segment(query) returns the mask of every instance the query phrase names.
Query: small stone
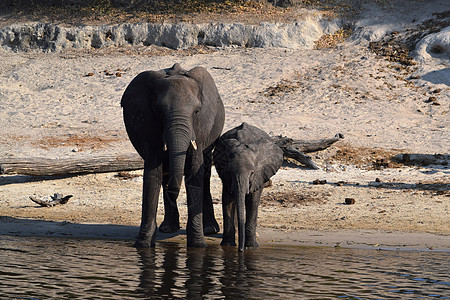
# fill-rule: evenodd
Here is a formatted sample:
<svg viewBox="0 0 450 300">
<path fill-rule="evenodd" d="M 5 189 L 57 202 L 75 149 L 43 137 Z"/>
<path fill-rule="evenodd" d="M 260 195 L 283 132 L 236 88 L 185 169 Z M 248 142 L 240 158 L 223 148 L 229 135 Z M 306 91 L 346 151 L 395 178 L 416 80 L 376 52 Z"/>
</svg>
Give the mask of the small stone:
<svg viewBox="0 0 450 300">
<path fill-rule="evenodd" d="M 351 205 L 355 204 L 355 199 L 351 198 L 345 198 L 345 204 L 347 205 Z"/>
<path fill-rule="evenodd" d="M 317 179 L 313 181 L 314 186 L 315 185 L 320 185 L 318 184 L 322 185 L 327 183 L 327 181 L 325 180 L 321 180 Z"/>
<path fill-rule="evenodd" d="M 378 183 L 382 181 L 378 178 L 377 179 L 376 177 L 375 182 L 379 182 Z"/>
<path fill-rule="evenodd" d="M 428 103 L 432 103 L 437 102 L 437 98 L 433 96 L 431 96 L 426 100 L 423 102 Z"/>
</svg>

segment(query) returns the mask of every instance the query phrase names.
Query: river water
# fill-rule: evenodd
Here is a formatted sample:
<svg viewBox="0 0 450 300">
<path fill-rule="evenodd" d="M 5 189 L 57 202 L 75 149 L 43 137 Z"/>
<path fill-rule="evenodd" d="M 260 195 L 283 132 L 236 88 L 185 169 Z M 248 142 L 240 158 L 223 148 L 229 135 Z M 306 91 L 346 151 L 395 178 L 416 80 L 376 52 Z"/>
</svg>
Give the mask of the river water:
<svg viewBox="0 0 450 300">
<path fill-rule="evenodd" d="M 240 253 L 234 248 L 211 245 L 205 249 L 187 249 L 184 244 L 168 243 L 158 243 L 155 249 L 137 250 L 127 241 L 0 236 L 0 299 L 58 299 L 62 298 L 85 299 L 156 299 L 160 298 L 217 299 L 357 299 L 411 299 L 450 298 L 450 284 L 449 271 L 450 252 L 391 251 L 317 247 L 282 246 L 278 245 L 266 246 Z"/>
</svg>

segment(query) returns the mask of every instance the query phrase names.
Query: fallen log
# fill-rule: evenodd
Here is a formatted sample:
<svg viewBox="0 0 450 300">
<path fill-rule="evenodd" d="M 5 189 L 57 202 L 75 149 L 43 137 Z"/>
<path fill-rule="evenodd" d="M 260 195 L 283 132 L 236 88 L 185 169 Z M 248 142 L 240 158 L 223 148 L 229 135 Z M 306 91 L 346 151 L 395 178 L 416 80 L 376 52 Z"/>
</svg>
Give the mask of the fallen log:
<svg viewBox="0 0 450 300">
<path fill-rule="evenodd" d="M 127 171 L 143 169 L 144 163 L 141 157 L 137 153 L 122 155 L 109 155 L 86 158 L 72 158 L 58 159 L 36 158 L 9 158 L 0 160 L 0 174 L 15 174 L 35 176 L 55 176 L 81 174 L 113 172 L 118 171 Z"/>
<path fill-rule="evenodd" d="M 306 155 L 305 153 L 315 152 L 326 149 L 336 142 L 344 138 L 344 136 L 339 133 L 330 139 L 310 140 L 295 140 L 291 138 L 281 136 L 272 136 L 272 140 L 283 150 L 284 157 L 291 158 L 299 162 L 309 168 L 314 169 L 319 169 L 310 156 Z"/>
<path fill-rule="evenodd" d="M 293 148 L 282 148 L 284 157 L 292 158 L 302 164 L 308 168 L 316 170 L 320 168 L 314 163 L 314 162 L 310 156 L 305 154 L 304 153 Z"/>
<path fill-rule="evenodd" d="M 308 153 L 320 151 L 325 149 L 329 147 L 336 142 L 344 138 L 343 134 L 338 133 L 334 137 L 329 139 L 309 140 L 298 140 L 287 137 L 279 136 L 272 136 L 273 141 L 282 149 L 290 149 L 292 148 L 304 153 Z"/>
<path fill-rule="evenodd" d="M 59 159 L 37 158 L 6 158 L 0 160 L 0 174 L 15 174 L 35 176 L 57 176 L 81 174 L 125 171 L 129 171 L 143 169 L 144 165 L 142 158 L 136 153 L 131 153 L 122 155 L 109 155 L 86 158 L 71 158 Z M 314 169 L 318 168 L 309 156 L 303 153 L 316 152 L 327 148 L 344 137 L 340 133 L 334 137 L 330 139 L 315 140 L 311 141 L 297 140 L 280 136 L 272 137 L 274 141 L 283 151 L 285 157 L 291 158 L 308 167 Z"/>
</svg>

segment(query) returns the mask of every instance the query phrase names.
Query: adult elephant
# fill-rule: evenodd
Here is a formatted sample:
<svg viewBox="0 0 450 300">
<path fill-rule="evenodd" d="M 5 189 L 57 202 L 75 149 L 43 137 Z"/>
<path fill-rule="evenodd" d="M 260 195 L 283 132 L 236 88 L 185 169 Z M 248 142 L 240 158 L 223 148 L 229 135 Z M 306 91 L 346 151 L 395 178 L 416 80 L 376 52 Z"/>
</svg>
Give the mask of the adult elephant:
<svg viewBox="0 0 450 300">
<path fill-rule="evenodd" d="M 242 123 L 241 125 L 224 133 L 219 139 L 213 153 L 215 166 L 223 184 L 222 200 L 224 228 L 223 238 L 221 245 L 235 246 L 235 214 L 237 210 L 238 232 L 238 251 L 243 251 L 245 247 L 257 247 L 256 237 L 257 215 L 260 198 L 263 189 L 269 180 L 278 170 L 281 166 L 283 161 L 283 151 L 272 140 L 269 135 L 262 130 L 246 123 Z"/>
<path fill-rule="evenodd" d="M 178 207 L 176 202 L 184 174 L 187 195 L 188 211 L 187 234 L 187 246 L 192 247 L 202 247 L 206 245 L 203 234 L 218 232 L 219 228 L 215 219 L 210 191 L 210 180 L 212 160 L 212 151 L 216 139 L 220 136 L 224 123 L 224 107 L 212 77 L 204 68 L 197 67 L 189 71 L 184 70 L 178 63 L 171 68 L 158 71 L 146 71 L 136 76 L 127 87 L 122 97 L 121 104 L 123 108 L 124 121 L 128 135 L 134 147 L 144 160 L 142 215 L 140 230 L 135 247 L 154 247 L 156 235 L 156 217 L 159 194 L 162 184 L 165 212 L 165 218 L 159 229 L 163 232 L 175 232 L 180 228 Z"/>
</svg>

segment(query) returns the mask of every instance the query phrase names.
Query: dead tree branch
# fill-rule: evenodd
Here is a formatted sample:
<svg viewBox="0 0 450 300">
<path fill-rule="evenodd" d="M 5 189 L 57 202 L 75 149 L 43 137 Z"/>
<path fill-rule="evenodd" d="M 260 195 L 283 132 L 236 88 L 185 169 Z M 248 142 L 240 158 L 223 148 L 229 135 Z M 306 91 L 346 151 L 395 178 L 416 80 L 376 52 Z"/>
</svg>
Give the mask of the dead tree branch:
<svg viewBox="0 0 450 300">
<path fill-rule="evenodd" d="M 44 207 L 53 207 L 53 206 L 66 204 L 72 196 L 73 195 L 68 195 L 63 197 L 63 195 L 58 193 L 56 193 L 52 196 L 50 196 L 50 199 L 45 199 L 41 197 L 38 197 L 34 195 L 29 197 L 32 201 Z"/>
<path fill-rule="evenodd" d="M 118 155 L 109 155 L 86 158 L 51 159 L 43 158 L 8 158 L 0 160 L 0 174 L 15 174 L 35 176 L 59 176 L 79 174 L 97 173 L 127 171 L 143 169 L 144 163 L 142 159 L 136 152 L 132 154 Z M 272 137 L 274 141 L 284 152 L 284 156 L 294 159 L 309 168 L 316 169 L 319 168 L 306 153 L 314 152 L 326 149 L 339 140 L 343 139 L 343 134 L 338 134 L 330 139 L 313 140 L 309 141 L 292 139 L 287 137 L 277 136 Z"/>
</svg>

